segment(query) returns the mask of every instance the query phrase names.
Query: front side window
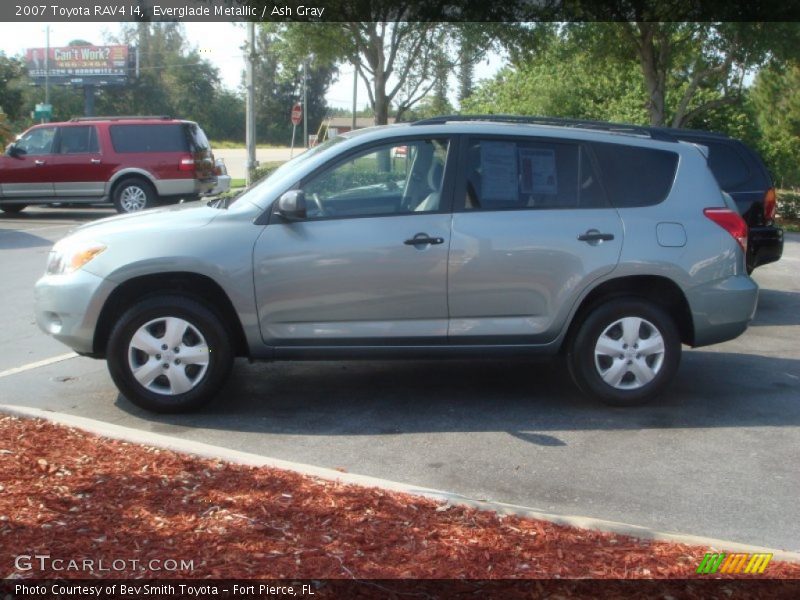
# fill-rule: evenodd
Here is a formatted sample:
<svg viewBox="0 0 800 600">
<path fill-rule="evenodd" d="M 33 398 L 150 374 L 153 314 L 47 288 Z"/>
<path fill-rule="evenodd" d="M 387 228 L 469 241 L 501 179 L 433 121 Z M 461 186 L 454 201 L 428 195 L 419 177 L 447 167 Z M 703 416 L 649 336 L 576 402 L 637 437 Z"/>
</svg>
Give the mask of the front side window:
<svg viewBox="0 0 800 600">
<path fill-rule="evenodd" d="M 60 139 L 60 154 L 98 153 L 98 147 L 96 129 L 94 126 L 74 126 L 70 127 L 62 127 Z"/>
<path fill-rule="evenodd" d="M 332 218 L 443 211 L 442 187 L 448 148 L 448 140 L 431 139 L 397 142 L 376 147 L 356 155 L 311 178 L 301 186 L 306 198 L 309 218 Z"/>
<path fill-rule="evenodd" d="M 27 155 L 35 156 L 40 155 L 51 154 L 56 131 L 56 127 L 45 127 L 32 130 L 24 134 L 15 144 L 16 148 L 20 150 Z"/>
<path fill-rule="evenodd" d="M 584 147 L 578 144 L 549 141 L 487 139 L 483 140 L 471 140 L 468 146 L 465 199 L 465 210 L 542 209 L 593 208 L 605 206 L 605 198 L 592 161 Z"/>
</svg>

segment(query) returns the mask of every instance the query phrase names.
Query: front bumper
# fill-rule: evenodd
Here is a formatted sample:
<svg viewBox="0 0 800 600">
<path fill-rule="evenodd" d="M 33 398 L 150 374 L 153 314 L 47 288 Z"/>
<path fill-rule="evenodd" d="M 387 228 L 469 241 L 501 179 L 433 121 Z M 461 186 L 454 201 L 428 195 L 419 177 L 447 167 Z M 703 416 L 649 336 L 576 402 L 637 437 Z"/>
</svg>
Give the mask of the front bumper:
<svg viewBox="0 0 800 600">
<path fill-rule="evenodd" d="M 774 226 L 757 226 L 749 228 L 748 235 L 748 246 L 747 261 L 748 269 L 752 270 L 757 267 L 774 262 L 780 259 L 782 255 L 784 242 L 783 230 Z"/>
<path fill-rule="evenodd" d="M 46 275 L 37 281 L 34 291 L 34 307 L 37 324 L 42 330 L 79 353 L 90 355 L 93 351 L 95 329 L 103 306 L 116 284 L 80 269 L 73 273 L 65 275 Z"/>
</svg>

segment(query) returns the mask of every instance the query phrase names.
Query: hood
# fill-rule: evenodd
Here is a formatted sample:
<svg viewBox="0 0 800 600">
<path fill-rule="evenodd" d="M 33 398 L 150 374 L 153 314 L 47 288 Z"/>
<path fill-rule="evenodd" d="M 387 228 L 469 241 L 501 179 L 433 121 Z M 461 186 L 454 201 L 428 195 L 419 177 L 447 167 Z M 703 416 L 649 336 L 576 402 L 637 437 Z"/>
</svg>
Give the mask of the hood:
<svg viewBox="0 0 800 600">
<path fill-rule="evenodd" d="M 110 217 L 84 224 L 70 231 L 68 235 L 83 238 L 88 236 L 101 242 L 104 237 L 124 232 L 129 233 L 139 230 L 146 230 L 151 233 L 158 231 L 167 232 L 182 229 L 197 228 L 206 225 L 216 216 L 220 214 L 220 210 L 206 206 L 203 202 L 193 202 Z"/>
</svg>

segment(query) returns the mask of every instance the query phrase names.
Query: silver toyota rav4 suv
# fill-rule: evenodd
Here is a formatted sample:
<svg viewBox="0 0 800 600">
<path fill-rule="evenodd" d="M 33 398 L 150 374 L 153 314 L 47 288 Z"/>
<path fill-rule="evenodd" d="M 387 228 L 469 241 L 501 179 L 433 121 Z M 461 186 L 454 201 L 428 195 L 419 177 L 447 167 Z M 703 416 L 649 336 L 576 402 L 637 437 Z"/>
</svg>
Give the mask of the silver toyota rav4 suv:
<svg viewBox="0 0 800 600">
<path fill-rule="evenodd" d="M 229 205 L 183 205 L 101 220 L 78 228 L 55 245 L 35 290 L 37 322 L 42 329 L 81 354 L 106 359 L 114 382 L 129 401 L 158 412 L 191 410 L 214 396 L 228 377 L 234 357 L 276 360 L 562 354 L 578 387 L 609 404 L 627 405 L 649 400 L 661 393 L 676 373 L 683 344 L 696 347 L 729 340 L 744 332 L 756 308 L 758 289 L 745 270 L 746 225 L 707 167 L 706 149 L 645 128 L 530 118 L 459 116 L 363 130 L 335 138 L 291 160 Z"/>
</svg>

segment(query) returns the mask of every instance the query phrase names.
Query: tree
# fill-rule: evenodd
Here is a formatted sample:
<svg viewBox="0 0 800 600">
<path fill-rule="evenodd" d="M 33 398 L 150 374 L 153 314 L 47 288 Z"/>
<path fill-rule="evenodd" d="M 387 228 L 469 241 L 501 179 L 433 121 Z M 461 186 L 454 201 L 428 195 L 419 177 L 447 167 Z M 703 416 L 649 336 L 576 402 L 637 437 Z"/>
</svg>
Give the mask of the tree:
<svg viewBox="0 0 800 600">
<path fill-rule="evenodd" d="M 725 23 L 695 22 L 657 22 L 659 14 L 633 10 L 630 14 L 619 12 L 612 15 L 616 18 L 626 17 L 631 20 L 610 23 L 588 22 L 566 24 L 555 36 L 570 40 L 599 65 L 634 62 L 639 67 L 644 87 L 644 99 L 650 125 L 684 126 L 706 111 L 741 102 L 746 75 L 775 59 L 796 53 L 800 39 L 800 23 L 729 22 Z M 541 49 L 541 31 L 552 36 L 552 24 L 521 26 L 511 30 L 505 41 L 506 45 L 515 44 L 512 56 L 528 58 Z"/>
<path fill-rule="evenodd" d="M 11 120 L 18 118 L 23 112 L 24 107 L 21 80 L 23 79 L 25 71 L 22 62 L 15 58 L 10 58 L 0 51 L 0 112 L 4 111 L 8 118 Z"/>
<path fill-rule="evenodd" d="M 492 114 L 503 113 L 620 121 L 643 123 L 647 118 L 641 95 L 642 85 L 641 76 L 632 62 L 607 63 L 601 71 L 590 56 L 583 52 L 570 40 L 557 38 L 541 49 L 539 53 L 500 71 L 495 77 L 481 85 L 462 105 L 463 111 Z"/>
<path fill-rule="evenodd" d="M 202 58 L 199 52 L 187 42 L 182 25 L 178 23 L 151 23 L 141 22 L 124 24 L 120 34 L 111 41 L 139 48 L 139 77 L 131 79 L 126 87 L 100 88 L 96 102 L 100 114 L 165 114 L 197 121 L 203 128 L 209 137 L 215 140 L 244 139 L 244 99 L 238 94 L 225 90 L 221 85 L 218 69 L 207 60 Z"/>
<path fill-rule="evenodd" d="M 795 187 L 800 186 L 800 101 L 794 92 L 800 85 L 800 65 L 796 61 L 785 64 L 776 64 L 760 72 L 755 81 L 751 94 L 757 122 L 763 133 L 762 151 L 776 176 L 780 185 Z"/>
<path fill-rule="evenodd" d="M 332 23 L 292 23 L 285 26 L 285 41 L 295 55 L 302 56 L 313 55 L 315 62 L 332 66 L 344 63 L 353 65 L 358 75 L 366 84 L 370 105 L 374 111 L 376 124 L 386 124 L 393 107 L 395 116 L 399 119 L 412 107 L 426 97 L 436 84 L 445 72 L 450 75 L 459 61 L 451 52 L 456 26 L 439 23 L 403 21 L 406 9 L 387 3 L 371 3 L 372 18 L 367 21 Z"/>
<path fill-rule="evenodd" d="M 292 133 L 290 118 L 292 106 L 303 99 L 303 62 L 306 61 L 306 93 L 308 105 L 306 109 L 310 133 L 318 130 L 328 113 L 325 94 L 335 72 L 335 67 L 322 61 L 310 60 L 286 39 L 287 28 L 283 25 L 274 23 L 265 23 L 258 29 L 256 43 L 257 55 L 255 69 L 257 135 L 259 139 L 274 143 L 289 144 Z"/>
</svg>

